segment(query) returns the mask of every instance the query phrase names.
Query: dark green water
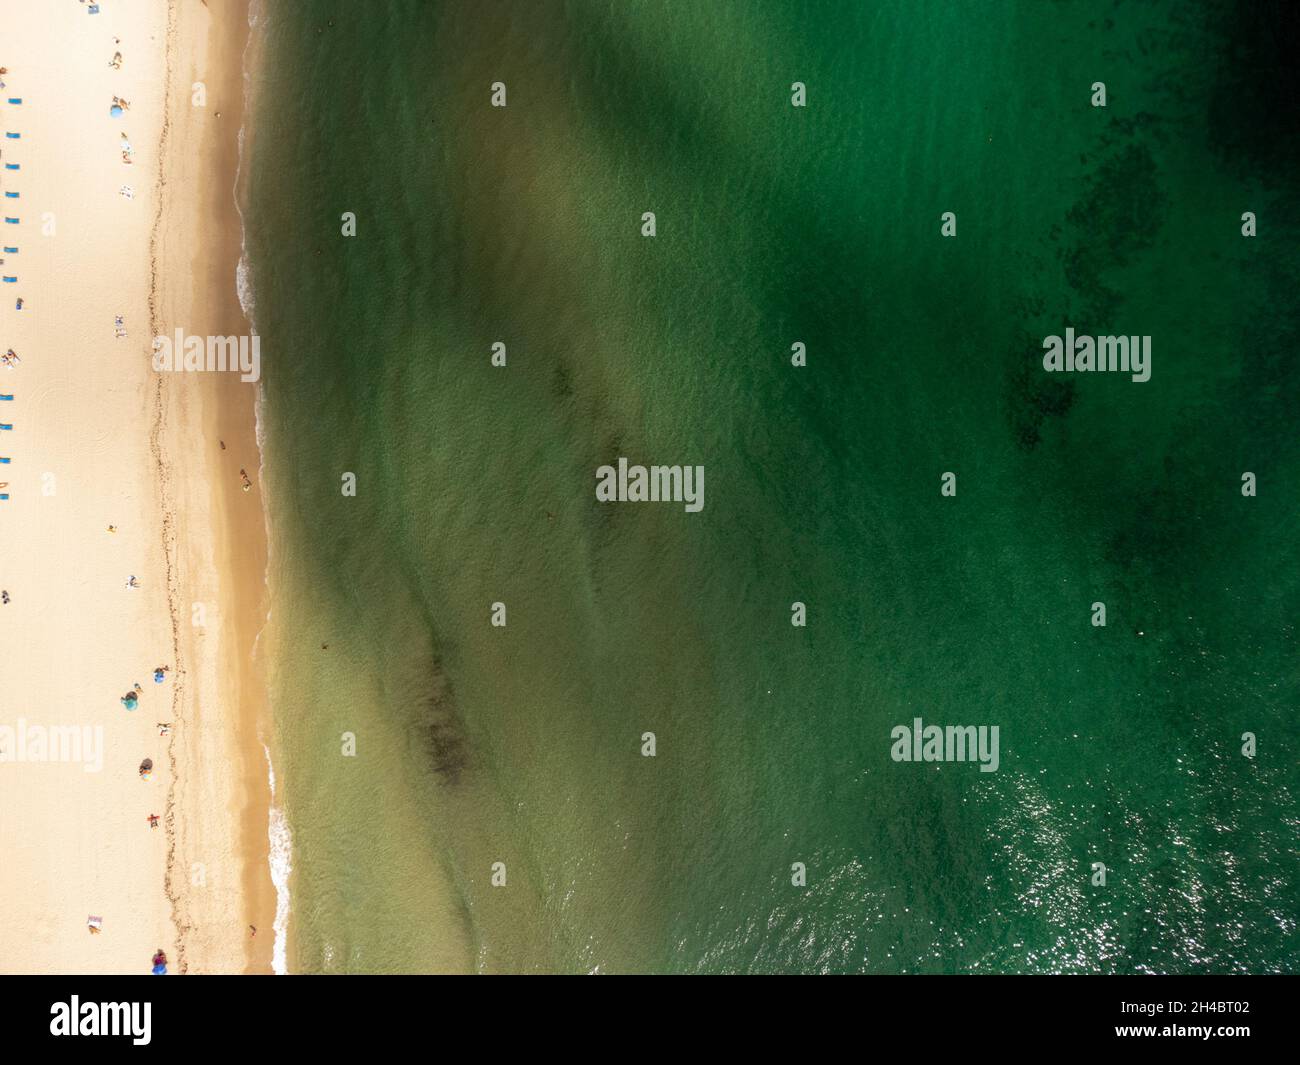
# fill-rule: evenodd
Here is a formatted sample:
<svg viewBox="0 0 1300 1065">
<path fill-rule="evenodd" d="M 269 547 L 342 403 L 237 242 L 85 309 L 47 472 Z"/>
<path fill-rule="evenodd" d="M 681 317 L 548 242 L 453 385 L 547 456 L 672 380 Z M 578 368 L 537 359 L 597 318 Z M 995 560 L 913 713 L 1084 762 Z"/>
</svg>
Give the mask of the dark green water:
<svg viewBox="0 0 1300 1065">
<path fill-rule="evenodd" d="M 272 509 L 276 762 L 294 840 L 292 968 L 297 971 L 1277 971 L 1297 968 L 1300 547 L 1294 534 L 1300 455 L 1294 358 L 1300 331 L 1295 116 L 1279 103 L 1296 88 L 1265 6 L 862 3 L 461 3 L 299 0 L 263 14 L 266 68 L 257 85 L 248 240 L 264 359 L 266 476 Z M 595 501 L 595 468 L 618 459 L 706 466 L 706 508 Z M 1041 341 L 1065 330 L 1152 336 L 1152 379 L 1043 372 Z M 1001 768 L 891 762 L 890 729 L 919 716 L 928 723 L 999 725 Z M 1108 107 L 1089 106 L 1092 82 L 1106 82 Z M 791 82 L 807 84 L 808 107 L 790 106 Z M 943 211 L 956 212 L 957 238 L 939 236 Z M 494 81 L 506 82 L 508 107 L 489 106 Z M 808 626 L 791 626 L 792 602 L 807 603 Z M 342 212 L 356 212 L 357 236 L 340 236 Z M 1259 236 L 1240 235 L 1246 210 L 1258 214 Z M 1092 602 L 1107 603 L 1107 627 L 1090 624 Z M 790 366 L 793 342 L 807 344 L 808 366 Z M 656 212 L 657 236 L 641 237 L 642 212 Z M 943 472 L 957 473 L 957 496 L 940 496 Z M 1258 476 L 1258 496 L 1242 497 L 1242 472 Z"/>
</svg>

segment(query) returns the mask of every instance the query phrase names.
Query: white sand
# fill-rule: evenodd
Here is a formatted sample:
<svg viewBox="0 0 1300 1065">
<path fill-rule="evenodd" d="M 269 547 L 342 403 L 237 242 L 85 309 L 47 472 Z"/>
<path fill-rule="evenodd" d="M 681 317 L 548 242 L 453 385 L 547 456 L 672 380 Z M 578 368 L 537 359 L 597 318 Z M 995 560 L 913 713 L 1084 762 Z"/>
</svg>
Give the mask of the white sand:
<svg viewBox="0 0 1300 1065">
<path fill-rule="evenodd" d="M 0 612 L 0 971 L 146 973 L 155 948 L 167 950 L 173 972 L 265 970 L 272 902 L 266 870 L 266 789 L 259 730 L 261 692 L 246 657 L 262 608 L 260 499 L 229 484 L 241 464 L 257 474 L 251 439 L 251 385 L 241 397 L 211 375 L 158 375 L 150 362 L 153 329 L 203 334 L 248 332 L 233 303 L 238 220 L 229 191 L 241 83 L 232 32 L 208 33 L 212 14 L 195 0 L 166 4 L 103 0 L 95 16 L 76 0 L 0 0 L 0 66 L 9 68 L 0 97 L 0 126 L 23 137 L 0 140 L 3 158 L 22 170 L 0 170 L 0 184 L 22 197 L 0 201 L 21 225 L 3 225 L 4 273 L 20 280 L 0 287 L 0 351 L 16 349 L 22 364 L 0 371 L 0 420 L 15 427 L 0 434 L 0 478 L 10 499 L 0 502 L 0 585 L 12 599 Z M 16 760 L 20 719 L 32 726 L 103 730 L 102 768 L 88 773 L 81 762 Z M 138 710 L 127 712 L 118 699 L 137 681 L 143 688 Z M 191 108 L 189 84 L 206 81 L 207 108 Z M 131 103 L 121 119 L 108 115 L 114 94 Z M 150 780 L 140 780 L 136 769 L 146 756 L 156 765 Z M 221 18 L 244 19 L 244 4 L 228 3 Z M 103 916 L 103 934 L 87 932 L 87 915 Z M 134 163 L 123 163 L 121 133 L 128 134 Z M 265 923 L 264 943 L 249 937 L 248 925 Z M 129 336 L 114 337 L 114 316 L 121 314 Z M 159 664 L 173 668 L 161 685 L 151 675 Z M 194 603 L 204 603 L 204 625 L 194 625 Z M 166 98 L 169 62 L 177 90 Z M 175 722 L 170 736 L 158 735 L 161 721 Z M 165 822 L 150 830 L 151 812 Z"/>
</svg>

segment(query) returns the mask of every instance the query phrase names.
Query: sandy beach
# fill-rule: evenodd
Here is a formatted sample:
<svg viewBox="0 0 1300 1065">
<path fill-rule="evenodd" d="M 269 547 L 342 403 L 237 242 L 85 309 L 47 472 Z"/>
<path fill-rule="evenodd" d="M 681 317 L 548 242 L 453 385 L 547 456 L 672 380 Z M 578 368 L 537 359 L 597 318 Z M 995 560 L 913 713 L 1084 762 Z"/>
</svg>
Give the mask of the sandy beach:
<svg viewBox="0 0 1300 1065">
<path fill-rule="evenodd" d="M 0 296 L 0 349 L 17 356 L 0 371 L 0 423 L 0 483 L 0 585 L 4 683 L 0 687 L 0 832 L 6 860 L 0 874 L 0 970 L 7 972 L 148 973 L 155 950 L 166 951 L 169 972 L 271 972 L 275 896 L 269 873 L 265 697 L 252 651 L 265 618 L 265 538 L 254 415 L 257 385 L 228 372 L 159 373 L 152 362 L 154 336 L 248 336 L 235 285 L 241 233 L 234 197 L 243 96 L 242 58 L 248 32 L 246 3 L 101 1 L 96 12 L 77 0 L 1 0 L 0 91 L 3 160 L 4 215 L 4 283 Z"/>
</svg>

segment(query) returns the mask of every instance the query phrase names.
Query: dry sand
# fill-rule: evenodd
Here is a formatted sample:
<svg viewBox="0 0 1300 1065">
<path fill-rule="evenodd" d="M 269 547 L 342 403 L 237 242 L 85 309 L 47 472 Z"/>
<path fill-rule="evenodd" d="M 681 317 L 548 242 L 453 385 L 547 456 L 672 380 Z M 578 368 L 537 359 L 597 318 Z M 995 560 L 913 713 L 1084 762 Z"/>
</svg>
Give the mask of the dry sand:
<svg viewBox="0 0 1300 1065">
<path fill-rule="evenodd" d="M 0 477 L 10 498 L 0 502 L 0 585 L 11 597 L 0 609 L 0 972 L 146 973 L 155 948 L 167 951 L 172 972 L 270 972 L 275 899 L 267 862 L 268 802 L 264 688 L 251 653 L 265 617 L 265 536 L 254 425 L 255 388 L 229 373 L 158 373 L 151 362 L 154 335 L 247 335 L 234 284 L 241 238 L 234 198 L 248 6 L 242 2 L 101 0 L 97 15 L 77 0 L 0 0 L 1 127 L 22 137 L 0 140 L 2 159 L 22 169 L 0 170 L 5 215 L 22 219 L 2 226 L 4 271 L 19 281 L 0 286 L 0 351 L 15 348 L 22 363 L 0 370 L 0 421 L 14 426 L 0 433 Z M 71 761 L 34 758 L 38 730 L 73 725 L 92 742 Z M 137 681 L 144 690 L 133 713 L 118 700 Z M 108 114 L 115 94 L 131 104 L 119 119 Z M 93 736 L 102 728 L 102 766 L 93 766 Z M 134 162 L 123 163 L 121 133 L 128 134 Z M 156 766 L 147 782 L 136 771 L 145 757 Z M 102 934 L 87 932 L 89 915 L 103 917 Z M 129 336 L 115 337 L 114 315 L 122 315 Z M 171 667 L 164 684 L 152 680 L 158 665 Z M 195 82 L 203 82 L 204 106 L 194 105 Z M 243 491 L 241 466 L 254 484 Z"/>
</svg>

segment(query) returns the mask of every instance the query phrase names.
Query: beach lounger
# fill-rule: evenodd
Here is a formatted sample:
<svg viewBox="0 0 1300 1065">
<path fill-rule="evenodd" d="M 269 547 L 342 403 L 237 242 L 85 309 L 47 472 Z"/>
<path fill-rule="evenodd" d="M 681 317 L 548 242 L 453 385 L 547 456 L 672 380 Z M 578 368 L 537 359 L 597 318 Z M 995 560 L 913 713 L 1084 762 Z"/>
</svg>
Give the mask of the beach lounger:
<svg viewBox="0 0 1300 1065">
<path fill-rule="evenodd" d="M 0 401 L 12 401 L 14 398 L 12 394 L 0 394 Z"/>
<path fill-rule="evenodd" d="M 8 98 L 8 103 L 15 105 L 21 105 L 23 102 L 22 98 Z"/>
<path fill-rule="evenodd" d="M 18 279 L 14 276 L 3 276 L 3 281 L 6 283 L 16 283 Z"/>
<path fill-rule="evenodd" d="M 20 193 L 11 191 L 5 191 L 5 198 L 11 198 L 15 199 L 20 198 Z"/>
<path fill-rule="evenodd" d="M 19 251 L 18 247 L 13 247 L 5 246 L 3 251 L 7 254 L 17 254 Z"/>
<path fill-rule="evenodd" d="M 0 464 L 10 464 L 12 460 L 8 457 L 0 457 Z"/>
<path fill-rule="evenodd" d="M 12 424 L 4 423 L 0 423 L 0 430 L 8 431 L 12 431 L 13 428 Z"/>
<path fill-rule="evenodd" d="M 20 219 L 16 217 L 10 217 L 6 216 L 5 219 L 6 224 L 20 224 Z"/>
<path fill-rule="evenodd" d="M 5 169 L 12 170 L 20 170 L 20 164 L 8 163 L 4 163 Z"/>
<path fill-rule="evenodd" d="M 6 132 L 5 136 L 9 139 L 20 139 L 22 134 L 14 132 Z"/>
</svg>

